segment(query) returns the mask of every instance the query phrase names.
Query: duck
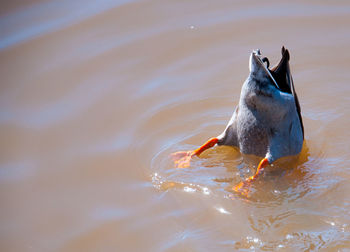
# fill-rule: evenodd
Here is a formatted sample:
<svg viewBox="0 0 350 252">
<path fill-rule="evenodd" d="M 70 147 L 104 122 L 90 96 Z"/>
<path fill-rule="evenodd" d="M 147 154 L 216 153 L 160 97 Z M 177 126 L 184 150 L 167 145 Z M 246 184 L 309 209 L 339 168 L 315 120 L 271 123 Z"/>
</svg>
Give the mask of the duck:
<svg viewBox="0 0 350 252">
<path fill-rule="evenodd" d="M 242 154 L 254 155 L 261 158 L 256 170 L 255 174 L 244 180 L 234 187 L 233 190 L 239 192 L 248 186 L 262 174 L 265 167 L 272 164 L 277 160 L 283 157 L 297 155 L 301 152 L 304 140 L 304 129 L 300 105 L 295 89 L 289 63 L 290 57 L 289 51 L 283 46 L 281 50 L 282 57 L 278 64 L 271 68 L 267 57 L 263 57 L 259 49 L 252 51 L 249 58 L 249 74 L 242 86 L 239 101 L 224 131 L 219 135 L 210 139 L 197 149 L 189 151 L 182 151 L 171 154 L 176 168 L 185 168 L 190 166 L 191 159 L 195 156 L 199 156 L 206 150 L 217 145 L 223 145 L 237 147 Z"/>
</svg>

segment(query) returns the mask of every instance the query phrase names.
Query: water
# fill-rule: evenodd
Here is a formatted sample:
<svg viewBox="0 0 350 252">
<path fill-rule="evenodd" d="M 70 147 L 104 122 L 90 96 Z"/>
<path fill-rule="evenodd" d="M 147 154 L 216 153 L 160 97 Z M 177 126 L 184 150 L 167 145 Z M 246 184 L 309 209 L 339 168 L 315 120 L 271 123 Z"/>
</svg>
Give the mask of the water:
<svg viewBox="0 0 350 252">
<path fill-rule="evenodd" d="M 348 196 L 350 181 L 349 136 L 350 114 L 349 83 L 350 5 L 346 0 L 329 3 L 320 1 L 284 3 L 277 1 L 103 1 L 83 1 L 19 1 L 3 4 L 0 14 L 0 65 L 1 86 L 0 99 L 0 147 L 1 251 L 272 251 L 345 251 L 350 250 L 350 201 Z M 292 72 L 301 105 L 306 139 L 300 159 L 277 163 L 253 188 L 249 198 L 234 194 L 232 187 L 254 171 L 256 163 L 245 161 L 234 148 L 217 147 L 194 159 L 189 169 L 175 169 L 169 158 L 171 152 L 196 148 L 209 138 L 222 132 L 238 101 L 241 86 L 248 74 L 248 58 L 252 49 L 260 48 L 273 64 L 279 60 L 282 44 L 290 50 Z"/>
</svg>

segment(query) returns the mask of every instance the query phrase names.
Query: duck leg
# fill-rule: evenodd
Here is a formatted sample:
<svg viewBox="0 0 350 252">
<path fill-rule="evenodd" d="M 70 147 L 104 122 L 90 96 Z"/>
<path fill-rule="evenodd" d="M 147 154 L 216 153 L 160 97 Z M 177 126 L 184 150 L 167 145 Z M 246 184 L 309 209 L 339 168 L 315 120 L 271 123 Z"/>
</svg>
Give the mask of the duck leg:
<svg viewBox="0 0 350 252">
<path fill-rule="evenodd" d="M 176 169 L 177 168 L 186 168 L 190 166 L 190 162 L 192 157 L 194 156 L 198 156 L 203 152 L 208 149 L 212 147 L 216 144 L 218 143 L 218 138 L 215 137 L 210 139 L 207 142 L 200 147 L 195 150 L 191 151 L 183 151 L 172 153 L 171 156 L 174 161 Z"/>
<path fill-rule="evenodd" d="M 251 183 L 252 182 L 257 179 L 260 174 L 262 174 L 262 173 L 264 169 L 269 163 L 268 159 L 266 158 L 265 158 L 261 160 L 258 166 L 256 173 L 252 176 L 251 176 L 244 181 L 242 181 L 232 189 L 237 192 L 241 192 L 243 195 L 247 195 L 249 191 L 249 187 Z"/>
</svg>

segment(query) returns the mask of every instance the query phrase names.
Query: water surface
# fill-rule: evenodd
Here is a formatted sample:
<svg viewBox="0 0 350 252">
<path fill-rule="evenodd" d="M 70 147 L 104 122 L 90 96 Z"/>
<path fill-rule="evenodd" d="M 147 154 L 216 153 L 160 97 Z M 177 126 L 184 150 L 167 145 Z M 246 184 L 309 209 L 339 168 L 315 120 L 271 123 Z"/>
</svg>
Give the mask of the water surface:
<svg viewBox="0 0 350 252">
<path fill-rule="evenodd" d="M 104 1 L 17 1 L 4 4 L 0 12 L 0 147 L 1 251 L 274 251 L 350 251 L 350 189 L 349 128 L 350 123 L 349 48 L 350 5 L 346 0 L 330 3 L 319 1 L 295 1 L 291 3 L 276 1 Z M 277 164 L 255 185 L 249 199 L 233 193 L 232 187 L 255 170 L 256 162 L 246 162 L 235 148 L 215 147 L 192 161 L 190 169 L 174 169 L 168 154 L 175 151 L 196 148 L 209 138 L 221 133 L 238 102 L 241 86 L 248 74 L 248 58 L 252 49 L 260 48 L 273 65 L 279 60 L 282 44 L 290 50 L 292 72 L 301 105 L 306 139 L 299 159 Z"/>
</svg>

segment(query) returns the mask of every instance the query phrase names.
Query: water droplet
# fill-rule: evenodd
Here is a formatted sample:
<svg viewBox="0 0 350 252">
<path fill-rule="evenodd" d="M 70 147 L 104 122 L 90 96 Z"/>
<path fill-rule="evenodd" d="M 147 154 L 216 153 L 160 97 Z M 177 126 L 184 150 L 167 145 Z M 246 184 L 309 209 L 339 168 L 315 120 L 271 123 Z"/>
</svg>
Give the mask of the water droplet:
<svg viewBox="0 0 350 252">
<path fill-rule="evenodd" d="M 272 191 L 276 194 L 279 194 L 282 193 L 278 190 L 277 190 Z"/>
<path fill-rule="evenodd" d="M 217 209 L 220 213 L 225 214 L 232 214 L 223 208 L 221 207 L 216 207 L 216 211 Z"/>
<path fill-rule="evenodd" d="M 335 222 L 329 221 L 324 221 L 327 223 L 331 225 L 331 226 L 335 226 Z"/>
<path fill-rule="evenodd" d="M 190 192 L 191 193 L 196 191 L 196 189 L 186 186 L 185 188 L 184 186 L 184 191 L 186 192 Z"/>
<path fill-rule="evenodd" d="M 203 194 L 208 195 L 210 194 L 210 192 L 208 188 L 205 187 L 203 188 L 202 189 Z"/>
</svg>

